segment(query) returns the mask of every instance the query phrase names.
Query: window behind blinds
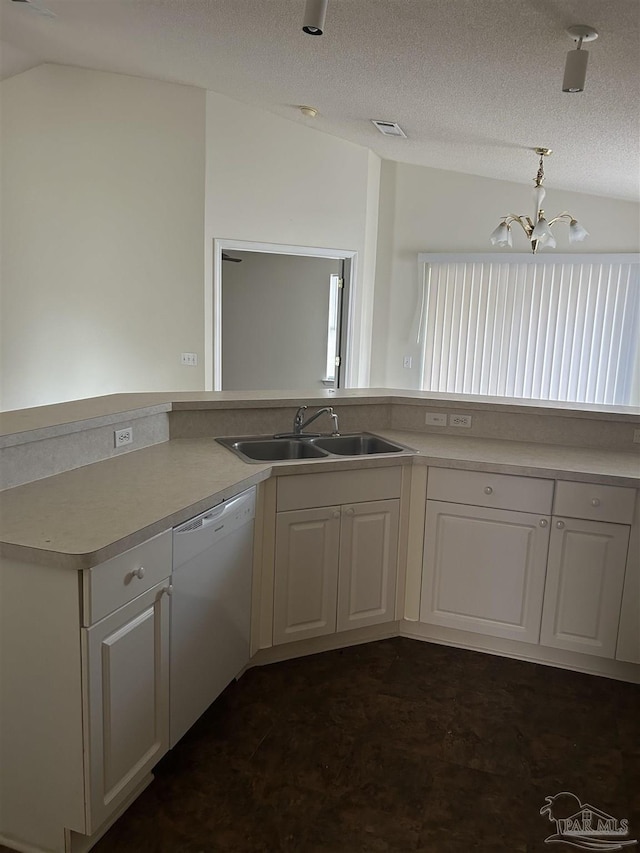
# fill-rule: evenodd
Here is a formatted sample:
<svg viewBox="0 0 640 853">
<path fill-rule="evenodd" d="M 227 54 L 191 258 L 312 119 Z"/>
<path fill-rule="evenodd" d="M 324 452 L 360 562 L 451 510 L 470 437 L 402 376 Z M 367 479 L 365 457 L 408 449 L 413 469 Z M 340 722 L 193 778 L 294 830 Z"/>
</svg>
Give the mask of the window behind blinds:
<svg viewBox="0 0 640 853">
<path fill-rule="evenodd" d="M 639 338 L 639 265 L 635 256 L 630 260 L 586 260 L 530 262 L 473 260 L 428 261 L 429 255 L 419 256 L 424 261 L 424 333 L 423 390 L 536 399 L 607 404 L 628 404 Z"/>
</svg>

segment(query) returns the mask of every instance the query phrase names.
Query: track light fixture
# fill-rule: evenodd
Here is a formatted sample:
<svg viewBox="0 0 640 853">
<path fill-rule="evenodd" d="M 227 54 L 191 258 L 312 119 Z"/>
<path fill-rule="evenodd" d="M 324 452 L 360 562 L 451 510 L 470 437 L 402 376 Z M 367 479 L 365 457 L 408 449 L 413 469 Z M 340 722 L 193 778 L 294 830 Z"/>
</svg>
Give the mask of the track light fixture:
<svg viewBox="0 0 640 853">
<path fill-rule="evenodd" d="M 577 45 L 576 50 L 570 50 L 567 54 L 562 90 L 566 92 L 575 93 L 584 91 L 587 65 L 589 55 L 588 51 L 582 49 L 583 42 L 590 42 L 598 38 L 598 33 L 593 27 L 582 25 L 576 25 L 568 28 L 566 32 Z"/>
<path fill-rule="evenodd" d="M 306 0 L 304 16 L 302 29 L 304 33 L 315 36 L 323 36 L 326 13 L 328 4 L 328 0 Z"/>
<path fill-rule="evenodd" d="M 540 156 L 538 172 L 534 180 L 534 188 L 535 216 L 534 220 L 527 216 L 511 214 L 503 218 L 501 222 L 490 236 L 491 243 L 500 247 L 512 247 L 511 225 L 516 222 L 520 225 L 531 242 L 532 252 L 536 253 L 539 247 L 556 248 L 556 241 L 550 227 L 558 221 L 568 221 L 569 227 L 569 243 L 582 242 L 588 235 L 586 229 L 569 213 L 565 211 L 547 222 L 542 205 L 546 192 L 542 185 L 544 180 L 544 170 L 543 161 L 545 156 L 551 155 L 551 149 L 538 147 L 533 150 Z"/>
</svg>

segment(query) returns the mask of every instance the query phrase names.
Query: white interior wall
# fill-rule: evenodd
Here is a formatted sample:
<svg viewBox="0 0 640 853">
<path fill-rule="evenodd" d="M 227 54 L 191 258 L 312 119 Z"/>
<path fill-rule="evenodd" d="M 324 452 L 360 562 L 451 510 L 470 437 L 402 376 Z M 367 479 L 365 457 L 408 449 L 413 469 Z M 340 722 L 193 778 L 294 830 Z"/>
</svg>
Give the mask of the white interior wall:
<svg viewBox="0 0 640 853">
<path fill-rule="evenodd" d="M 352 296 L 352 319 L 355 324 L 353 356 L 358 385 L 367 386 L 369 378 L 369 346 L 373 300 L 380 160 L 368 150 L 320 132 L 316 127 L 302 125 L 247 106 L 215 93 L 207 92 L 207 158 L 205 236 L 206 352 L 212 354 L 212 314 L 213 242 L 214 238 L 357 251 L 354 292 Z M 208 389 L 214 386 L 211 363 L 206 379 Z"/>
<path fill-rule="evenodd" d="M 365 149 L 322 133 L 311 123 L 306 127 L 212 93 L 187 86 L 47 64 L 2 82 L 2 221 L 0 410 L 120 391 L 211 388 L 212 318 L 212 245 L 214 237 L 357 251 L 353 313 L 357 385 L 417 388 L 420 358 L 415 342 L 418 283 L 417 254 L 422 251 L 491 252 L 488 235 L 503 213 L 526 210 L 531 202 L 528 186 L 384 161 Z M 587 243 L 570 247 L 560 225 L 559 251 L 638 252 L 640 234 L 638 204 L 554 190 L 551 163 L 546 170 L 549 211 L 571 210 L 592 233 Z M 180 351 L 197 351 L 201 362 L 196 369 L 179 365 Z M 403 355 L 413 356 L 413 368 L 402 369 Z M 527 250 L 522 234 L 514 248 Z M 372 369 L 369 383 L 369 342 Z"/>
<path fill-rule="evenodd" d="M 330 276 L 340 272 L 340 260 L 248 252 L 234 251 L 228 252 L 242 263 L 223 262 L 223 307 L 222 362 L 222 390 L 322 389 L 326 371 Z"/>
<path fill-rule="evenodd" d="M 417 256 L 420 252 L 496 252 L 488 239 L 501 217 L 509 213 L 530 213 L 531 191 L 527 185 L 384 161 L 382 166 L 375 297 L 374 336 L 380 353 L 373 360 L 371 386 L 398 388 L 418 388 L 420 379 L 420 349 L 416 341 L 418 321 L 420 280 Z M 552 164 L 547 164 L 546 207 L 550 217 L 568 209 L 591 232 L 588 240 L 580 244 L 569 244 L 566 226 L 560 223 L 554 229 L 558 242 L 558 252 L 640 252 L 640 204 L 553 189 Z M 514 230 L 514 251 L 528 251 L 526 237 Z M 412 369 L 403 368 L 403 357 L 412 357 Z"/>
<path fill-rule="evenodd" d="M 203 352 L 203 249 L 205 94 L 203 90 L 120 75 L 46 64 L 2 82 L 2 266 L 0 410 L 18 408 L 116 392 L 203 388 L 203 368 L 185 368 L 180 363 L 181 351 Z"/>
</svg>

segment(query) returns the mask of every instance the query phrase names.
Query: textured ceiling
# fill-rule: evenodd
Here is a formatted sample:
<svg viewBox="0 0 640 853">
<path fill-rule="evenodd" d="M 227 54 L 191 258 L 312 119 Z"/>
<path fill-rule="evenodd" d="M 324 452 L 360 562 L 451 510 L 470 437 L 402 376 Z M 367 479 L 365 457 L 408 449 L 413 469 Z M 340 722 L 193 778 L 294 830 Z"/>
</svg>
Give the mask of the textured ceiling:
<svg viewBox="0 0 640 853">
<path fill-rule="evenodd" d="M 640 5 L 634 0 L 330 0 L 323 37 L 309 37 L 300 32 L 305 0 L 39 0 L 57 17 L 41 17 L 25 4 L 1 0 L 4 77 L 46 61 L 181 82 L 206 88 L 372 149 L 383 158 L 530 184 L 537 168 L 536 156 L 527 150 L 537 145 L 554 148 L 554 156 L 546 163 L 547 186 L 637 200 L 640 180 Z M 572 24 L 589 24 L 600 32 L 598 40 L 587 46 L 590 53 L 586 91 L 577 95 L 560 91 L 566 52 L 574 45 L 564 31 Z M 383 138 L 370 122 L 372 118 L 397 121 L 409 136 L 406 140 Z M 295 107 L 310 103 L 320 111 L 316 120 L 302 117 Z"/>
</svg>

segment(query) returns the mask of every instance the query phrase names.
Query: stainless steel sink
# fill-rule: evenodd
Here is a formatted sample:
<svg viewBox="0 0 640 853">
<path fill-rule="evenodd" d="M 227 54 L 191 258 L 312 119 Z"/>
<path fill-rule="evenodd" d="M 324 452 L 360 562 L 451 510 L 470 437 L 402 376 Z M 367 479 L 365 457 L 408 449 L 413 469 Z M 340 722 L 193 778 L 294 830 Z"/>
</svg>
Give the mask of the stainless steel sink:
<svg viewBox="0 0 640 853">
<path fill-rule="evenodd" d="M 221 438 L 215 439 L 246 462 L 265 462 L 322 458 L 334 455 L 341 456 L 360 456 L 411 451 L 411 449 L 369 433 L 359 433 L 337 436 L 308 436 L 302 435 L 294 437 L 289 435 L 278 438 L 271 436 L 248 436 Z"/>
<path fill-rule="evenodd" d="M 327 457 L 327 452 L 307 442 L 298 439 L 270 437 L 217 438 L 219 443 L 231 450 L 246 461 L 277 461 Z"/>
<path fill-rule="evenodd" d="M 333 454 L 349 456 L 358 455 L 371 455 L 383 453 L 395 453 L 404 451 L 406 448 L 375 435 L 366 433 L 335 436 L 325 436 L 318 438 L 310 439 L 309 443 Z"/>
</svg>

